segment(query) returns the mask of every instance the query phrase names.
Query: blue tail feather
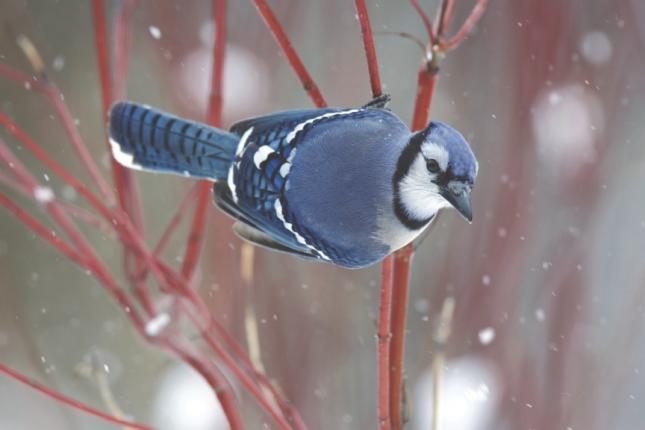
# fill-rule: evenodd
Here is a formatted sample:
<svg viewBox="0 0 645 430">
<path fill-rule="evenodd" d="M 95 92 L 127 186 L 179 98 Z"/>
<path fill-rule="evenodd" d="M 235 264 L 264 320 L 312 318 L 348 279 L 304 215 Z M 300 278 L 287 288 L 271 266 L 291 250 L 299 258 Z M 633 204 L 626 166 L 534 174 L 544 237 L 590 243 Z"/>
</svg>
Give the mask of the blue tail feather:
<svg viewBox="0 0 645 430">
<path fill-rule="evenodd" d="M 229 168 L 234 159 L 239 137 L 234 134 L 212 127 L 179 118 L 135 103 L 125 102 L 116 104 L 111 108 L 109 128 L 110 140 L 114 157 L 120 163 L 131 168 L 174 173 L 181 175 L 216 180 L 225 179 Z"/>
</svg>

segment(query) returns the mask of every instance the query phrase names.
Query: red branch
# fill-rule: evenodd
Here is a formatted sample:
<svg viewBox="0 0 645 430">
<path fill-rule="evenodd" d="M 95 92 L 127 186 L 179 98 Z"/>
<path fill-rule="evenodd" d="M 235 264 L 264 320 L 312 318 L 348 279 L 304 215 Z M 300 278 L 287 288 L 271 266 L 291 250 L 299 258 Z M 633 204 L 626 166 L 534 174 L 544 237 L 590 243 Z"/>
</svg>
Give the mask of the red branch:
<svg viewBox="0 0 645 430">
<path fill-rule="evenodd" d="M 150 254 L 137 230 L 133 228 L 128 217 L 116 207 L 113 212 L 105 206 L 86 186 L 53 160 L 7 117 L 0 113 L 0 124 L 5 126 L 22 144 L 53 172 L 76 190 L 83 197 L 112 225 L 119 235 L 120 240 L 145 259 L 165 291 L 171 292 L 172 288 L 188 298 L 202 314 L 210 318 L 200 298 L 181 284 L 178 277 L 163 263 Z M 226 381 L 219 377 L 219 372 L 211 366 L 198 365 L 197 358 L 168 341 L 161 341 L 152 337 L 147 337 L 148 340 L 178 355 L 185 362 L 192 366 L 203 375 L 217 393 L 227 390 L 232 393 Z M 95 265 L 101 266 L 100 262 L 92 260 L 92 264 L 86 261 L 80 261 L 81 265 L 91 271 L 113 294 L 122 307 L 131 318 L 137 315 L 127 296 L 104 271 L 96 270 Z M 280 397 L 263 374 L 261 379 L 254 369 L 252 375 L 270 391 L 287 416 L 295 417 L 294 422 L 301 422 L 296 414 L 285 406 L 287 402 Z M 237 347 L 238 354 L 242 357 L 231 358 L 227 363 L 236 376 L 242 379 L 246 377 L 243 369 L 237 366 L 237 361 L 250 362 Z M 275 415 L 272 405 L 263 398 L 264 393 L 256 390 L 253 394 L 271 417 Z M 9 165 L 14 167 L 14 172 L 18 169 L 20 173 L 27 175 L 26 169 L 22 168 L 20 163 L 12 158 L 6 157 Z M 145 336 L 143 321 L 138 317 L 133 323 L 139 332 Z M 226 394 L 228 400 L 220 401 L 226 412 L 228 403 L 232 403 L 233 396 Z M 57 211 L 51 215 L 54 220 L 60 219 L 63 213 Z M 255 382 L 247 378 L 245 383 L 250 387 L 255 387 Z M 33 188 L 37 185 L 30 182 L 32 192 L 25 188 L 28 195 L 33 195 Z M 278 423 L 279 428 L 286 429 L 283 421 Z M 240 420 L 234 418 L 231 422 L 233 427 Z M 169 281 L 174 287 L 163 287 Z M 93 256 L 91 252 L 85 254 Z M 17 180 L 11 180 L 18 184 Z"/>
<path fill-rule="evenodd" d="M 29 386 L 39 392 L 54 399 L 59 402 L 78 410 L 97 417 L 110 423 L 129 428 L 141 430 L 152 430 L 152 428 L 144 425 L 129 421 L 123 420 L 100 411 L 80 402 L 48 388 L 35 381 L 0 363 L 0 372 L 11 378 Z"/>
<path fill-rule="evenodd" d="M 382 91 L 375 47 L 367 8 L 364 0 L 355 0 L 355 4 L 360 24 L 367 61 L 373 98 L 381 95 Z"/>
<path fill-rule="evenodd" d="M 169 222 L 166 228 L 162 234 L 153 251 L 154 256 L 160 256 L 163 251 L 170 240 L 173 234 L 179 225 L 190 205 L 195 199 L 199 184 L 195 185 L 197 186 L 191 188 L 182 199 L 175 213 Z"/>
<path fill-rule="evenodd" d="M 47 242 L 60 253 L 68 258 L 72 261 L 81 266 L 85 266 L 84 260 L 75 250 L 52 231 L 30 215 L 16 204 L 7 196 L 3 193 L 0 193 L 0 204 L 4 207 L 18 219 L 26 225 L 33 232 Z"/>
<path fill-rule="evenodd" d="M 211 72 L 211 83 L 207 116 L 207 120 L 210 125 L 221 126 L 222 98 L 223 72 L 225 57 L 226 35 L 226 0 L 212 0 L 212 10 L 216 31 Z M 197 204 L 194 214 L 190 231 L 187 241 L 181 272 L 183 277 L 190 283 L 198 263 L 202 248 L 206 218 L 206 213 L 211 196 L 211 182 L 203 181 L 199 184 Z"/>
<path fill-rule="evenodd" d="M 405 341 L 405 333 L 411 264 L 413 253 L 413 245 L 408 245 L 394 254 L 392 268 L 388 260 L 383 267 L 383 284 L 381 288 L 391 288 L 384 284 L 392 278 L 393 287 L 391 326 L 392 339 L 390 353 L 390 399 L 391 421 L 393 430 L 399 430 L 403 424 L 403 418 L 401 400 L 403 385 L 403 374 Z M 417 82 L 417 91 L 411 129 L 415 131 L 423 129 L 427 126 L 430 106 L 437 80 L 438 66 L 437 51 L 432 56 L 424 61 L 418 73 Z M 435 40 L 430 39 L 431 48 L 435 51 L 435 44 L 443 51 L 456 48 L 472 30 L 474 26 L 484 12 L 487 0 L 478 0 L 475 6 L 455 36 L 447 43 L 443 43 L 443 34 L 450 24 L 453 9 L 452 0 L 442 0 L 438 14 L 438 21 L 439 29 L 435 32 L 431 27 L 429 33 L 435 35 Z M 415 0 L 410 0 L 427 27 L 427 18 Z"/>
<path fill-rule="evenodd" d="M 429 18 L 422 8 L 419 4 L 417 0 L 410 0 L 411 5 L 413 6 L 417 13 L 417 14 L 422 21 L 427 33 L 428 39 L 430 44 L 433 45 L 436 39 L 432 25 Z"/>
<path fill-rule="evenodd" d="M 4 125 L 23 145 L 54 173 L 74 189 L 116 230 L 122 243 L 130 247 L 144 259 L 160 284 L 163 291 L 170 292 L 175 291 L 184 296 L 200 311 L 201 315 L 209 319 L 209 328 L 214 326 L 212 319 L 200 298 L 191 290 L 185 287 L 179 277 L 164 263 L 158 260 L 147 249 L 143 240 L 138 231 L 134 228 L 126 214 L 118 208 L 109 209 L 80 181 L 68 172 L 37 145 L 8 117 L 0 113 L 0 125 Z M 213 390 L 217 393 L 230 388 L 225 380 L 214 383 L 218 379 L 211 374 L 219 372 L 207 366 L 194 367 L 196 358 L 191 354 L 175 347 L 171 349 L 169 342 L 160 342 L 155 338 L 146 336 L 142 319 L 137 319 L 134 324 L 138 331 L 150 341 L 180 356 L 183 361 L 190 364 L 210 382 Z M 97 272 L 89 265 L 82 265 L 96 275 L 99 281 L 111 291 L 127 314 L 132 318 L 134 308 L 126 294 L 118 288 L 112 279 L 103 272 Z M 260 375 L 249 366 L 253 376 L 271 393 L 286 416 L 292 417 L 294 425 L 301 423 L 299 416 L 273 388 L 265 375 Z M 228 361 L 232 371 L 238 378 L 245 379 L 245 370 L 237 365 L 238 360 L 250 364 L 249 360 L 238 346 L 236 350 L 238 356 Z M 272 405 L 261 397 L 265 393 L 256 390 L 253 394 L 263 408 L 269 415 L 274 416 Z M 245 383 L 253 387 L 255 382 L 247 378 Z M 286 429 L 283 425 L 279 422 L 279 428 Z M 28 191 L 29 196 L 34 193 Z M 226 407 L 225 401 L 222 407 Z M 296 428 L 304 428 L 303 425 Z"/>
<path fill-rule="evenodd" d="M 72 115 L 63 100 L 62 95 L 56 86 L 51 82 L 34 78 L 3 64 L 0 64 L 0 75 L 4 76 L 11 80 L 24 84 L 28 84 L 32 90 L 44 94 L 49 100 L 73 147 L 85 168 L 101 194 L 109 203 L 114 202 L 114 195 L 109 185 L 101 175 L 97 165 L 93 160 L 76 127 Z"/>
<path fill-rule="evenodd" d="M 288 60 L 292 68 L 300 80 L 305 90 L 313 102 L 318 107 L 326 107 L 327 105 L 318 87 L 311 77 L 291 43 L 283 28 L 268 5 L 265 0 L 253 0 L 258 11 Z"/>
<path fill-rule="evenodd" d="M 457 33 L 448 41 L 442 44 L 442 49 L 446 51 L 451 50 L 460 45 L 463 41 L 472 31 L 474 27 L 485 11 L 487 6 L 488 0 L 477 0 L 477 2 L 471 11 L 471 12 Z"/>
<path fill-rule="evenodd" d="M 378 385 L 377 406 L 379 429 L 384 430 L 389 430 L 391 426 L 390 403 L 390 359 L 391 337 L 392 296 L 393 276 L 393 259 L 389 257 L 383 261 L 382 268 L 382 279 L 380 293 L 379 320 L 377 334 L 378 339 L 377 352 Z"/>
<path fill-rule="evenodd" d="M 413 249 L 411 244 L 394 253 L 393 264 L 392 320 L 391 329 L 392 338 L 390 350 L 390 406 L 392 425 L 392 430 L 400 429 L 403 423 L 402 404 L 404 361 L 404 353 L 407 307 L 409 292 L 409 279 Z"/>
<path fill-rule="evenodd" d="M 103 123 L 107 123 L 110 109 L 113 100 L 112 85 L 110 77 L 109 51 L 106 26 L 105 7 L 103 0 L 92 0 L 92 7 L 95 41 L 95 45 L 97 56 L 97 64 L 100 83 L 102 108 L 102 115 Z M 119 194 L 119 199 L 120 203 L 123 208 L 127 208 L 127 200 L 126 195 L 127 191 L 125 177 L 127 174 L 124 167 L 111 158 L 112 173 L 116 188 Z M 106 147 L 110 150 L 106 134 Z"/>
</svg>

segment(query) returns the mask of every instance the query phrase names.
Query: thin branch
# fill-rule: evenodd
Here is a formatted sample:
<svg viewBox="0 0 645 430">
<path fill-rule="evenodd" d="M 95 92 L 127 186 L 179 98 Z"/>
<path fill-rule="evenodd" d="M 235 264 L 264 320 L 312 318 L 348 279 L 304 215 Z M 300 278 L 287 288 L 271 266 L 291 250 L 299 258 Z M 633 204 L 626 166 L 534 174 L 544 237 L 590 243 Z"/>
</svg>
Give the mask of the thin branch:
<svg viewBox="0 0 645 430">
<path fill-rule="evenodd" d="M 440 316 L 440 320 L 434 338 L 436 348 L 432 363 L 432 388 L 433 408 L 432 425 L 431 430 L 439 430 L 440 423 L 441 391 L 444 364 L 445 362 L 445 347 L 451 334 L 453 317 L 455 305 L 455 299 L 452 297 L 447 297 L 444 301 Z"/>
<path fill-rule="evenodd" d="M 404 361 L 405 334 L 409 289 L 409 280 L 413 247 L 409 245 L 394 254 L 392 310 L 392 338 L 390 350 L 390 405 L 392 429 L 397 430 L 401 429 L 404 423 L 404 417 L 402 411 L 402 404 Z"/>
<path fill-rule="evenodd" d="M 212 336 L 212 333 L 206 332 L 200 325 L 200 323 L 192 313 L 187 313 L 187 315 L 195 327 L 200 330 L 203 339 L 213 351 L 215 351 L 222 361 L 235 375 L 240 382 L 258 401 L 263 410 L 269 414 L 273 421 L 277 424 L 280 429 L 289 430 L 291 426 L 282 415 L 277 412 L 272 405 L 264 395 L 254 380 L 244 372 L 239 369 L 235 362 L 235 358 L 232 356 L 219 345 Z"/>
<path fill-rule="evenodd" d="M 390 351 L 391 376 L 390 381 L 390 393 L 392 424 L 394 430 L 400 429 L 403 424 L 403 418 L 401 404 L 401 392 L 403 385 L 404 344 L 411 263 L 414 250 L 412 246 L 408 245 L 395 253 L 394 259 L 392 327 L 392 343 Z M 438 50 L 446 50 L 456 48 L 470 32 L 484 11 L 487 0 L 478 0 L 473 10 L 462 27 L 454 38 L 448 42 L 448 46 L 433 47 L 432 57 L 425 59 L 418 73 L 416 97 L 411 129 L 415 131 L 425 128 L 428 122 L 429 110 L 438 76 Z M 451 5 L 442 2 L 442 7 L 447 8 L 442 12 L 438 12 L 444 23 L 444 31 L 452 12 Z"/>
<path fill-rule="evenodd" d="M 190 204 L 194 202 L 199 185 L 198 183 L 196 186 L 191 187 L 181 200 L 175 213 L 169 222 L 153 250 L 153 256 L 160 256 L 188 210 Z"/>
<path fill-rule="evenodd" d="M 448 51 L 454 49 L 461 44 L 466 37 L 473 31 L 474 27 L 485 12 L 488 0 L 477 0 L 477 2 L 471 11 L 471 12 L 457 33 L 449 40 L 441 45 L 441 49 L 444 51 Z"/>
<path fill-rule="evenodd" d="M 393 257 L 389 256 L 383 261 L 382 268 L 382 277 L 380 293 L 378 326 L 377 335 L 378 339 L 377 350 L 378 385 L 377 406 L 379 429 L 384 430 L 389 430 L 391 426 L 390 403 L 390 365 L 391 329 L 393 274 Z"/>
<path fill-rule="evenodd" d="M 0 64 L 0 75 L 19 83 L 26 84 L 34 91 L 42 93 L 47 96 L 67 135 L 83 166 L 87 171 L 103 197 L 104 197 L 110 205 L 115 199 L 113 192 L 101 174 L 97 166 L 83 142 L 79 132 L 74 123 L 73 117 L 63 100 L 62 94 L 52 81 L 46 81 L 29 76 L 4 64 Z"/>
<path fill-rule="evenodd" d="M 430 46 L 434 45 L 436 40 L 436 36 L 433 29 L 432 24 L 428 16 L 420 5 L 419 6 L 418 0 L 410 0 L 411 5 L 413 6 L 424 25 L 428 38 Z"/>
<path fill-rule="evenodd" d="M 415 101 L 414 114 L 411 127 L 413 131 L 417 131 L 426 127 L 428 123 L 430 105 L 436 84 L 437 80 L 437 76 L 436 72 L 429 70 L 425 67 L 423 67 L 418 71 L 417 82 L 417 91 Z"/>
<path fill-rule="evenodd" d="M 208 208 L 211 197 L 210 189 L 211 185 L 208 181 L 201 181 L 198 186 L 197 204 L 195 208 L 190 230 L 187 241 L 181 271 L 181 275 L 186 281 L 190 283 L 198 264 L 201 253 L 204 235 L 204 230 L 207 216 L 206 212 Z"/>
<path fill-rule="evenodd" d="M 125 426 L 140 430 L 152 430 L 152 428 L 144 425 L 133 422 L 120 419 L 107 414 L 69 397 L 63 395 L 42 385 L 39 383 L 0 363 L 0 372 L 13 379 L 25 385 L 29 386 L 39 392 L 59 402 L 68 406 L 99 418 L 116 425 Z"/>
<path fill-rule="evenodd" d="M 209 124 L 213 126 L 221 126 L 223 71 L 225 58 L 226 36 L 226 11 L 227 7 L 226 0 L 212 0 L 212 7 L 213 19 L 215 23 L 216 35 L 213 51 L 211 73 L 211 83 L 207 116 Z M 198 263 L 202 248 L 208 203 L 211 198 L 211 183 L 203 180 L 199 185 L 196 208 L 194 214 L 189 235 L 187 241 L 181 272 L 182 276 L 190 283 Z"/>
<path fill-rule="evenodd" d="M 105 7 L 104 0 L 92 0 L 92 13 L 96 53 L 98 72 L 100 84 L 100 88 L 102 112 L 102 122 L 107 124 L 110 108 L 113 101 L 112 85 L 110 77 L 109 50 L 106 25 Z M 125 174 L 125 168 L 119 164 L 112 157 L 111 164 L 113 177 L 119 196 L 119 200 L 124 209 L 126 205 L 125 193 L 127 192 L 123 183 L 123 178 Z M 106 147 L 110 151 L 106 133 L 105 137 Z"/>
<path fill-rule="evenodd" d="M 435 24 L 437 40 L 441 40 L 451 20 L 454 9 L 455 0 L 442 0 L 436 17 Z"/>
<path fill-rule="evenodd" d="M 17 205 L 6 195 L 0 192 L 0 205 L 13 214 L 16 218 L 22 222 L 34 233 L 43 239 L 64 256 L 82 267 L 87 267 L 85 260 L 80 254 L 64 241 L 49 228 L 42 224 L 28 213 Z"/>
<path fill-rule="evenodd" d="M 106 96 L 112 96 L 114 100 L 126 99 L 127 75 L 130 57 L 131 23 L 135 4 L 135 0 L 120 1 L 111 23 L 112 48 L 110 57 L 112 66 L 107 72 L 112 77 L 111 84 L 112 93 Z M 145 228 L 143 208 L 137 177 L 132 171 L 124 169 L 117 173 L 117 184 L 120 203 L 135 227 L 141 235 L 145 237 Z M 149 291 L 148 286 L 138 274 L 144 272 L 145 262 L 125 246 L 123 257 L 123 262 L 125 274 L 137 297 L 150 317 L 154 316 L 156 312 Z M 102 36 L 97 35 L 97 40 Z"/>
<path fill-rule="evenodd" d="M 300 80 L 305 90 L 315 105 L 320 108 L 328 106 L 322 95 L 318 87 L 311 77 L 291 43 L 283 28 L 268 5 L 265 0 L 253 0 L 256 7 L 276 41 L 282 50 L 294 71 Z"/>
<path fill-rule="evenodd" d="M 188 298 L 200 311 L 201 315 L 208 314 L 202 301 L 194 292 L 186 287 L 175 273 L 164 263 L 158 260 L 147 250 L 142 238 L 132 225 L 127 217 L 119 208 L 109 209 L 81 182 L 68 172 L 37 145 L 9 118 L 0 112 L 0 123 L 49 169 L 66 183 L 73 188 L 95 208 L 114 228 L 122 242 L 129 245 L 144 258 L 160 284 L 162 289 L 169 292 L 176 291 Z M 159 343 L 156 339 L 146 336 L 143 321 L 137 317 L 134 307 L 127 296 L 102 269 L 101 263 L 97 261 L 93 262 L 98 268 L 88 263 L 86 267 L 94 273 L 102 284 L 113 294 L 120 305 L 127 313 L 130 318 L 136 317 L 133 323 L 138 332 L 154 343 Z M 299 417 L 272 387 L 265 376 L 261 374 L 263 383 L 267 386 L 286 416 L 293 417 L 292 422 L 301 422 Z M 245 372 L 237 364 L 238 360 L 247 363 L 251 363 L 238 347 L 238 356 L 228 361 L 227 365 L 238 376 Z M 209 370 L 198 369 L 208 381 L 216 392 L 221 392 L 227 385 L 221 381 L 217 384 L 213 384 L 214 379 L 212 374 L 203 374 Z M 272 408 L 259 391 L 252 394 L 264 408 Z M 62 212 L 49 214 L 56 220 L 63 216 Z M 252 376 L 260 380 L 258 373 L 252 370 Z M 271 409 L 264 409 L 271 415 L 276 413 Z M 222 348 L 212 350 L 218 355 Z M 210 346 L 214 345 L 216 341 L 212 339 Z M 167 345 L 160 343 L 161 346 L 167 349 Z M 86 255 L 93 255 L 90 249 Z M 305 428 L 303 424 L 295 428 Z M 208 327 L 213 327 L 210 322 Z M 20 165 L 17 161 L 14 165 Z M 186 356 L 185 361 L 190 358 Z"/>
<path fill-rule="evenodd" d="M 382 94 L 381 82 L 380 81 L 378 64 L 374 42 L 367 7 L 364 0 L 355 0 L 355 4 L 361 29 L 363 42 L 366 55 L 372 92 L 372 96 L 375 98 Z"/>
</svg>

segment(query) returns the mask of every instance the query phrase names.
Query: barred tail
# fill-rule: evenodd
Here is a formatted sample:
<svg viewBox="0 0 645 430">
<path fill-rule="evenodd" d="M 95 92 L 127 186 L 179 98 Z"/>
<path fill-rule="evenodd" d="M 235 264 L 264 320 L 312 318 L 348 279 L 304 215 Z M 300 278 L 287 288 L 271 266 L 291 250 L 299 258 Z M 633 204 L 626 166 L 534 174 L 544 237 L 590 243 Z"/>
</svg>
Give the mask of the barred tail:
<svg viewBox="0 0 645 430">
<path fill-rule="evenodd" d="M 217 180 L 226 178 L 228 170 L 235 157 L 235 153 L 239 138 L 235 135 L 216 128 L 179 118 L 135 103 L 125 102 L 116 104 L 111 108 L 109 127 L 110 141 L 114 158 L 121 164 L 127 167 L 136 169 L 174 173 L 179 175 Z"/>
</svg>

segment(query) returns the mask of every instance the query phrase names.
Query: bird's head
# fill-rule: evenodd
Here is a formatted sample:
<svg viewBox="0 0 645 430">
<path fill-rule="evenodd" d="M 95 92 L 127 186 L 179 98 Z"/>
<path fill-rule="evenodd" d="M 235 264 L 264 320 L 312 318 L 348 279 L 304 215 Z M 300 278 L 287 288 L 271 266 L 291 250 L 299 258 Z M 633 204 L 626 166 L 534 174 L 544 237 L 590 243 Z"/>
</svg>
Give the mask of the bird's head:
<svg viewBox="0 0 645 430">
<path fill-rule="evenodd" d="M 394 179 L 395 195 L 395 209 L 400 220 L 410 228 L 424 226 L 441 208 L 451 206 L 469 221 L 473 220 L 470 202 L 470 192 L 475 182 L 478 169 L 478 163 L 470 147 L 462 135 L 452 127 L 440 122 L 431 122 L 426 129 L 413 135 L 400 157 Z"/>
</svg>

